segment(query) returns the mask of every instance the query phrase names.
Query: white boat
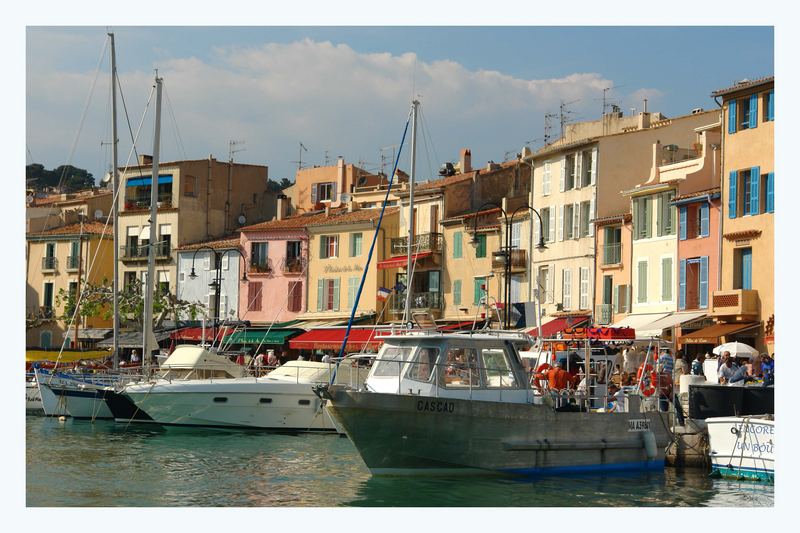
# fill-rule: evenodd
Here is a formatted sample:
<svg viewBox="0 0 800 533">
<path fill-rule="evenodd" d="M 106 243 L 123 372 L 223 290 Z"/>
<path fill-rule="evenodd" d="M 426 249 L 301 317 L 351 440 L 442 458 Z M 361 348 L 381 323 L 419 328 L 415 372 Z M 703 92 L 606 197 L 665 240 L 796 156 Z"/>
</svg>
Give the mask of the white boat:
<svg viewBox="0 0 800 533">
<path fill-rule="evenodd" d="M 712 465 L 712 474 L 735 479 L 750 479 L 769 482 L 774 482 L 775 435 L 774 430 L 774 415 L 760 415 L 758 416 L 723 417 L 714 417 L 705 419 L 709 436 L 709 455 Z"/>
<path fill-rule="evenodd" d="M 106 403 L 105 399 L 114 389 L 129 381 L 140 379 L 140 375 L 106 374 L 84 374 L 57 373 L 46 375 L 40 374 L 40 388 L 48 392 L 44 394 L 56 396 L 60 403 L 64 405 L 67 414 L 77 419 L 112 419 L 113 415 Z"/>
<path fill-rule="evenodd" d="M 43 411 L 43 407 L 41 394 L 34 376 L 27 380 L 26 381 L 26 413 L 39 413 Z"/>
<path fill-rule="evenodd" d="M 49 378 L 44 377 L 45 373 L 39 369 L 35 369 L 35 379 L 40 395 L 43 413 L 47 416 L 69 416 L 66 406 L 66 402 L 64 397 L 56 394 L 48 387 L 43 387 L 43 381 Z"/>
<path fill-rule="evenodd" d="M 162 379 L 125 386 L 124 394 L 155 423 L 182 426 L 229 427 L 290 431 L 335 432 L 337 428 L 321 401 L 313 392 L 312 385 L 330 382 L 336 364 L 305 361 L 290 361 L 262 377 L 218 378 L 187 380 Z M 358 365 L 359 358 L 347 358 L 336 372 L 335 382 L 360 387 L 369 370 Z"/>
</svg>

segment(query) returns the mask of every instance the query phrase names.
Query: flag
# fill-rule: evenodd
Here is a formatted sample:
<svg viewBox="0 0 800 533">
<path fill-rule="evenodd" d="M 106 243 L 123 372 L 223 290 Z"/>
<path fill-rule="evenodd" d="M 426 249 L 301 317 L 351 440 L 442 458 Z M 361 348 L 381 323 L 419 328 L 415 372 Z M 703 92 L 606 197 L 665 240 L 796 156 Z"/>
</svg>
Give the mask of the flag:
<svg viewBox="0 0 800 533">
<path fill-rule="evenodd" d="M 388 288 L 380 287 L 377 292 L 377 296 L 378 300 L 383 301 L 385 301 L 390 295 L 392 291 Z"/>
</svg>

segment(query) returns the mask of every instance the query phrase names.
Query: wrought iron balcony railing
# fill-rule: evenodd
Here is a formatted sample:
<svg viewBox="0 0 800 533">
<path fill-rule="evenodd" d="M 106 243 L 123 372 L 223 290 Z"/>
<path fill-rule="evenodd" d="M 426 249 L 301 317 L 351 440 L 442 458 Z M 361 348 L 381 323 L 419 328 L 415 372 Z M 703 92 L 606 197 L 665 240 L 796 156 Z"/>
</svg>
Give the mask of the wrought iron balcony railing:
<svg viewBox="0 0 800 533">
<path fill-rule="evenodd" d="M 68 256 L 67 259 L 67 270 L 77 270 L 79 267 L 79 263 L 80 259 L 79 256 Z"/>
<path fill-rule="evenodd" d="M 622 260 L 621 255 L 621 243 L 609 243 L 603 245 L 602 264 L 605 265 L 612 265 L 621 264 Z"/>
<path fill-rule="evenodd" d="M 412 253 L 424 252 L 426 251 L 441 252 L 442 248 L 443 238 L 442 234 L 438 233 L 428 233 L 415 236 L 412 247 Z M 396 256 L 408 253 L 408 244 L 409 240 L 407 236 L 405 237 L 391 238 L 391 255 Z"/>
<path fill-rule="evenodd" d="M 56 257 L 52 256 L 47 256 L 42 259 L 42 270 L 48 270 L 50 271 L 57 270 L 58 266 L 58 261 Z"/>
<path fill-rule="evenodd" d="M 595 320 L 598 325 L 608 325 L 612 323 L 613 315 L 613 309 L 612 304 L 600 304 L 596 305 L 595 314 Z"/>
<path fill-rule="evenodd" d="M 120 255 L 122 260 L 134 261 L 137 260 L 148 260 L 150 245 L 137 245 L 120 246 Z M 169 242 L 155 243 L 155 255 L 156 259 L 167 259 L 171 257 L 171 247 Z"/>
<path fill-rule="evenodd" d="M 281 267 L 284 274 L 301 274 L 306 266 L 307 262 L 306 258 L 301 256 L 302 257 L 288 257 L 283 259 Z"/>
<path fill-rule="evenodd" d="M 410 307 L 414 310 L 425 309 L 433 309 L 437 310 L 442 309 L 442 298 L 440 292 L 436 291 L 431 292 L 415 292 L 411 293 Z M 392 310 L 402 312 L 405 307 L 405 294 L 399 294 L 394 297 L 392 305 Z"/>
<path fill-rule="evenodd" d="M 259 262 L 251 262 L 249 266 L 248 272 L 252 274 L 272 274 L 274 270 L 273 265 L 271 259 L 266 259 L 265 261 Z"/>
</svg>

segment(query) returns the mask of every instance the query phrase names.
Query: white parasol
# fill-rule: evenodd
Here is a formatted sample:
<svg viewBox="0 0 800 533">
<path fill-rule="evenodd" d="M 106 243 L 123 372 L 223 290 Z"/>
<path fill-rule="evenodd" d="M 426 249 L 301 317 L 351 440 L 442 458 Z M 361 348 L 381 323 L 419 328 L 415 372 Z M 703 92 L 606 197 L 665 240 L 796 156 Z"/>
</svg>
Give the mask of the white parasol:
<svg viewBox="0 0 800 533">
<path fill-rule="evenodd" d="M 740 342 L 729 342 L 716 347 L 713 350 L 713 354 L 720 355 L 724 352 L 730 352 L 732 357 L 749 357 L 760 354 L 755 348 Z"/>
</svg>

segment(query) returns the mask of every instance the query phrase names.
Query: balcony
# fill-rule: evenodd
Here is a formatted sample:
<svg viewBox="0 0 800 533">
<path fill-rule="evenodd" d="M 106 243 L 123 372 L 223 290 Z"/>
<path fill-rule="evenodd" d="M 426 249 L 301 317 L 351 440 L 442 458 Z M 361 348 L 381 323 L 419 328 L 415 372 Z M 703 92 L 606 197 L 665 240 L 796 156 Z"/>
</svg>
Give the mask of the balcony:
<svg viewBox="0 0 800 533">
<path fill-rule="evenodd" d="M 702 157 L 702 146 L 699 142 L 694 148 L 682 148 L 673 144 L 661 146 L 658 156 L 659 165 L 662 166 Z"/>
<path fill-rule="evenodd" d="M 416 253 L 429 251 L 441 253 L 443 244 L 443 236 L 439 233 L 429 233 L 415 236 L 412 248 L 412 253 Z M 391 256 L 397 256 L 408 253 L 408 237 L 391 238 Z"/>
<path fill-rule="evenodd" d="M 80 257 L 78 256 L 68 256 L 67 259 L 67 265 L 66 267 L 68 271 L 74 271 L 78 270 L 80 261 Z"/>
<path fill-rule="evenodd" d="M 58 261 L 56 257 L 52 256 L 47 256 L 42 259 L 42 271 L 47 271 L 52 272 L 58 270 Z"/>
<path fill-rule="evenodd" d="M 415 292 L 411 293 L 411 297 L 410 306 L 412 310 L 430 310 L 441 311 L 443 304 L 442 298 L 440 292 L 435 291 L 433 292 Z M 396 313 L 403 313 L 405 306 L 405 294 L 395 295 L 392 301 L 392 310 Z"/>
<path fill-rule="evenodd" d="M 148 261 L 150 245 L 129 245 L 120 247 L 120 259 L 123 261 Z M 164 242 L 155 244 L 155 259 L 160 260 L 171 259 L 171 247 L 169 242 Z"/>
<path fill-rule="evenodd" d="M 748 317 L 753 318 L 758 316 L 759 300 L 757 290 L 733 289 L 735 290 L 718 291 L 714 291 L 712 297 L 712 310 L 711 315 L 718 317 L 725 316 Z"/>
<path fill-rule="evenodd" d="M 517 272 L 523 272 L 527 271 L 528 261 L 527 250 L 523 249 L 511 249 L 511 262 L 510 267 L 512 273 Z M 496 272 L 503 272 L 505 268 L 505 257 L 503 256 L 492 254 L 492 270 Z"/>
<path fill-rule="evenodd" d="M 248 271 L 249 274 L 260 274 L 271 275 L 274 271 L 273 265 L 271 259 L 267 259 L 260 262 L 253 263 L 253 262 L 250 263 Z"/>
<path fill-rule="evenodd" d="M 282 262 L 281 268 L 284 275 L 300 275 L 304 270 L 307 264 L 307 261 L 305 257 L 286 257 Z"/>
<path fill-rule="evenodd" d="M 125 198 L 124 211 L 140 211 L 149 210 L 151 200 L 149 196 L 145 197 L 140 197 Z M 157 201 L 157 207 L 160 209 L 172 208 L 172 192 L 159 194 Z"/>
<path fill-rule="evenodd" d="M 604 244 L 602 248 L 602 266 L 617 265 L 622 264 L 621 243 L 610 243 L 608 244 Z"/>
<path fill-rule="evenodd" d="M 600 304 L 596 305 L 595 312 L 595 322 L 599 325 L 608 325 L 612 323 L 613 311 L 612 304 Z"/>
</svg>

